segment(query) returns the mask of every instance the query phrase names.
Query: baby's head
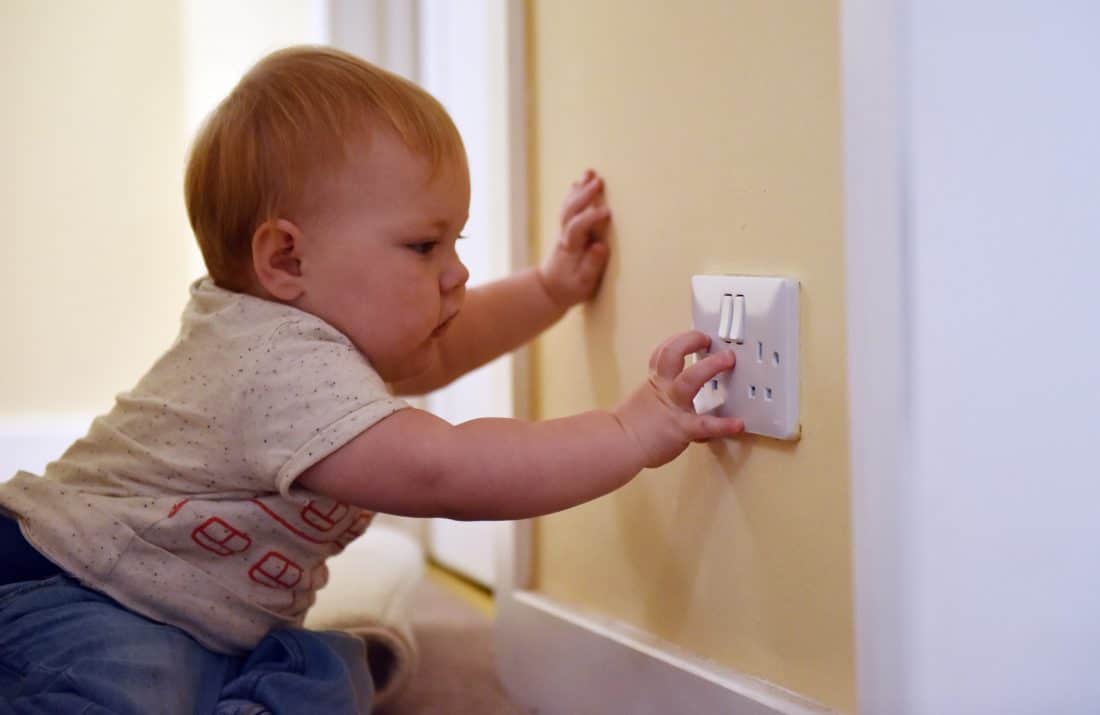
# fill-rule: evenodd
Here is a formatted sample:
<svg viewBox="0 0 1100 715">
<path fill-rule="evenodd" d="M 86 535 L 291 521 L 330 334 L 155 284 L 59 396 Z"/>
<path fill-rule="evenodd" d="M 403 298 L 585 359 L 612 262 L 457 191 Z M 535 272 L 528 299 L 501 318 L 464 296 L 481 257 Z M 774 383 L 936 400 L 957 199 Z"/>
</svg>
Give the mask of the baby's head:
<svg viewBox="0 0 1100 715">
<path fill-rule="evenodd" d="M 221 287 L 291 304 L 321 317 L 347 334 L 387 380 L 400 379 L 427 367 L 439 326 L 460 309 L 468 274 L 454 252 L 454 242 L 467 218 L 470 185 L 464 149 L 457 129 L 439 102 L 414 84 L 351 55 L 329 48 L 299 47 L 276 51 L 255 65 L 208 118 L 194 141 L 186 173 L 185 196 L 189 217 L 211 278 Z"/>
</svg>

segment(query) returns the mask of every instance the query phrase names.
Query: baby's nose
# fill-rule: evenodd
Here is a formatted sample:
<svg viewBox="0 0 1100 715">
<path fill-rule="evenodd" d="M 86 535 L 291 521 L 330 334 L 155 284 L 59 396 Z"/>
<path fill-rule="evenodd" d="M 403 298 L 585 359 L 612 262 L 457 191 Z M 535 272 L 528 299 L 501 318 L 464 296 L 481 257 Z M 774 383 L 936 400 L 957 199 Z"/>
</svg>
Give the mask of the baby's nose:
<svg viewBox="0 0 1100 715">
<path fill-rule="evenodd" d="M 468 280 L 470 275 L 468 270 L 461 260 L 456 259 L 452 265 L 448 268 L 441 277 L 441 287 L 444 292 L 449 292 L 465 285 Z"/>
</svg>

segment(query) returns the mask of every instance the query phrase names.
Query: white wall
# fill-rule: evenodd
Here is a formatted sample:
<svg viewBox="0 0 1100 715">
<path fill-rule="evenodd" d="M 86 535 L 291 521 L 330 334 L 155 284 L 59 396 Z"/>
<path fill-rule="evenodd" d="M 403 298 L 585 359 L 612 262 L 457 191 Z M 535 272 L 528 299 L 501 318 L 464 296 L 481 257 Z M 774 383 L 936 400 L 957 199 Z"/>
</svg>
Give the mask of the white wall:
<svg viewBox="0 0 1100 715">
<path fill-rule="evenodd" d="M 1100 100 L 1096 82 L 1100 62 L 1100 5 L 1090 2 L 852 1 L 845 6 L 845 41 L 854 506 L 861 713 L 1100 713 L 1100 563 L 1100 477 L 1095 450 L 1100 443 L 1100 322 L 1095 286 L 1100 265 Z"/>
</svg>

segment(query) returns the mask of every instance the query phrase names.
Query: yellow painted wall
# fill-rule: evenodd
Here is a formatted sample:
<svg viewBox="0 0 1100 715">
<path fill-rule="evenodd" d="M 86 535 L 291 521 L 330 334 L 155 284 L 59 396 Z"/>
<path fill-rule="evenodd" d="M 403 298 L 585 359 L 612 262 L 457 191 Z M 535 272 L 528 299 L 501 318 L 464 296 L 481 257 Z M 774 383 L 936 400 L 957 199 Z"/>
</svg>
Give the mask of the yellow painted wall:
<svg viewBox="0 0 1100 715">
<path fill-rule="evenodd" d="M 175 337 L 180 310 L 187 298 L 187 259 L 191 235 L 183 208 L 182 184 L 185 138 L 178 2 L 127 0 L 46 2 L 16 0 L 0 3 L 0 91 L 5 109 L 0 114 L 0 214 L 4 219 L 4 260 L 0 262 L 0 284 L 6 290 L 0 313 L 5 330 L 0 354 L 0 415 L 12 419 L 35 415 L 96 412 L 110 407 L 115 393 L 128 389 Z"/>
<path fill-rule="evenodd" d="M 535 0 L 530 6 L 532 221 L 541 255 L 555 238 L 556 215 L 567 185 L 588 165 L 604 173 L 615 218 L 614 257 L 596 303 L 570 316 L 538 342 L 534 352 L 538 416 L 548 419 L 597 406 L 610 408 L 645 377 L 649 353 L 664 337 L 690 327 L 690 276 L 699 273 L 780 274 L 802 281 L 803 439 L 795 445 L 751 437 L 719 444 L 693 446 L 670 466 L 646 472 L 614 495 L 537 522 L 536 581 L 543 593 L 630 623 L 721 664 L 769 680 L 841 711 L 855 712 L 846 401 L 838 7 L 836 2 L 699 0 Z"/>
</svg>

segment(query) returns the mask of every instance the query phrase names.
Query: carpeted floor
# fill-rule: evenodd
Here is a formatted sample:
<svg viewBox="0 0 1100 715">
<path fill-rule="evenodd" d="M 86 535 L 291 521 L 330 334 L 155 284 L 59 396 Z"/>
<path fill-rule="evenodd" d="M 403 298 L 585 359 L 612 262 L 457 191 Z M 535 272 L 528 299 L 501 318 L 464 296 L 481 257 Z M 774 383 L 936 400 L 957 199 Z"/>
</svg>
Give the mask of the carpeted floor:
<svg viewBox="0 0 1100 715">
<path fill-rule="evenodd" d="M 528 715 L 527 711 L 511 701 L 504 691 L 496 675 L 491 621 L 473 607 L 426 578 L 412 595 L 412 624 L 420 655 L 420 665 L 408 687 L 397 699 L 379 711 L 379 715 Z"/>
</svg>

